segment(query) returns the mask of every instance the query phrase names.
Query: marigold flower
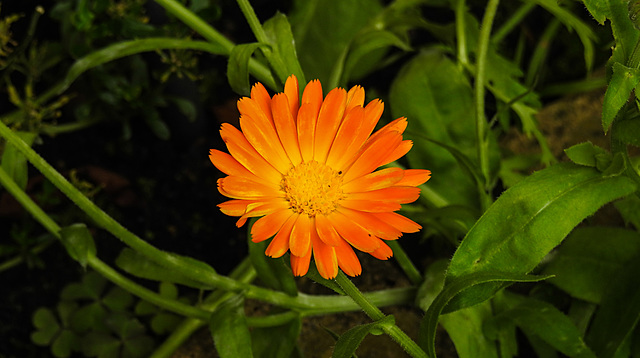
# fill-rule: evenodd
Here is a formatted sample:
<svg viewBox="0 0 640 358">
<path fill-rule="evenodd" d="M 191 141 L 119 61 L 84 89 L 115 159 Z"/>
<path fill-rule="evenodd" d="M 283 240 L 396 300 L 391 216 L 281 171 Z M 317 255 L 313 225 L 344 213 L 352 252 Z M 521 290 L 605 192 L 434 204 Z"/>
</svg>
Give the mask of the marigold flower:
<svg viewBox="0 0 640 358">
<path fill-rule="evenodd" d="M 408 123 L 404 117 L 396 119 L 371 135 L 383 111 L 383 103 L 377 99 L 364 106 L 364 89 L 356 85 L 347 92 L 341 88 L 332 89 L 323 100 L 321 84 L 318 80 L 311 81 L 305 88 L 300 103 L 297 78 L 292 75 L 286 81 L 284 91 L 271 98 L 262 84 L 258 83 L 252 88 L 250 98 L 244 97 L 238 101 L 241 131 L 228 123 L 222 124 L 220 132 L 230 154 L 212 148 L 209 158 L 217 168 L 228 175 L 217 182 L 220 193 L 232 199 L 218 205 L 224 214 L 240 217 L 236 226 L 241 227 L 249 217 L 260 217 L 251 228 L 252 242 L 260 242 L 273 237 L 265 252 L 269 257 L 280 257 L 289 251 L 292 270 L 296 276 L 306 275 L 312 255 L 320 275 L 328 279 L 336 277 L 339 268 L 349 276 L 361 274 L 361 265 L 352 247 L 385 261 L 394 254 L 383 240 L 395 240 L 403 234 L 417 232 L 422 226 L 396 212 L 404 204 L 414 202 L 419 196 L 420 189 L 415 187 L 429 180 L 431 172 L 427 170 L 389 168 L 373 171 L 405 155 L 412 146 L 412 142 L 401 137 Z"/>
</svg>

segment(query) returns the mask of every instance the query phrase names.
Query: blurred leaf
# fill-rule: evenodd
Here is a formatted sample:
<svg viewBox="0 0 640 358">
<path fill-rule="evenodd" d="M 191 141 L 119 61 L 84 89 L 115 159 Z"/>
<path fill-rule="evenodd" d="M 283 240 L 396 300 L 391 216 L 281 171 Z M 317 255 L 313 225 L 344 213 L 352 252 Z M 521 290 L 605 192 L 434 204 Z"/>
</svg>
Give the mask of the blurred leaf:
<svg viewBox="0 0 640 358">
<path fill-rule="evenodd" d="M 302 326 L 302 319 L 298 317 L 282 325 L 270 327 L 253 328 L 251 332 L 253 355 L 258 358 L 261 357 L 265 358 L 278 357 L 291 357 L 297 343 Z"/>
<path fill-rule="evenodd" d="M 286 15 L 279 12 L 263 24 L 263 28 L 270 45 L 271 53 L 267 57 L 270 62 L 273 69 L 279 76 L 281 83 L 284 83 L 289 76 L 293 74 L 297 77 L 299 83 L 305 84 L 306 80 L 300 64 L 298 60 L 298 56 L 296 50 L 296 45 L 289 22 Z"/>
<path fill-rule="evenodd" d="M 163 281 L 182 284 L 194 288 L 206 289 L 210 287 L 198 282 L 192 280 L 174 271 L 163 267 L 150 260 L 143 255 L 129 248 L 124 248 L 116 260 L 116 265 L 128 273 L 135 276 L 156 281 Z M 178 260 L 184 260 L 190 264 L 195 264 L 211 272 L 216 272 L 208 264 L 191 258 L 173 254 L 171 259 Z"/>
<path fill-rule="evenodd" d="M 596 312 L 587 336 L 587 342 L 599 358 L 607 358 L 614 357 L 624 341 L 633 331 L 640 319 L 640 274 L 640 255 L 637 255 L 616 272 L 614 280 L 610 281 L 602 298 L 600 306 Z"/>
<path fill-rule="evenodd" d="M 31 340 L 38 345 L 50 345 L 53 339 L 60 330 L 61 328 L 53 312 L 47 308 L 41 307 L 35 311 L 32 321 L 36 329 L 36 331 L 31 334 Z"/>
<path fill-rule="evenodd" d="M 194 122 L 197 117 L 197 111 L 195 106 L 192 101 L 181 97 L 173 96 L 165 96 L 166 99 L 174 103 L 180 112 L 187 118 L 189 122 Z"/>
<path fill-rule="evenodd" d="M 154 333 L 161 335 L 168 334 L 176 330 L 176 328 L 180 323 L 183 319 L 178 315 L 167 312 L 161 312 L 153 317 L 151 321 L 151 327 Z"/>
<path fill-rule="evenodd" d="M 475 272 L 462 276 L 458 277 L 446 283 L 442 290 L 435 298 L 422 319 L 420 327 L 419 343 L 431 357 L 435 357 L 435 339 L 439 319 L 443 311 L 450 301 L 461 293 L 469 291 L 475 286 L 486 284 L 492 282 L 508 283 L 517 282 L 534 282 L 544 280 L 549 278 L 549 276 L 539 276 L 520 274 L 513 274 L 497 272 Z M 466 296 L 470 302 L 478 303 L 483 301 L 473 297 Z M 466 307 L 471 306 L 471 304 L 467 304 L 461 307 Z M 454 310 L 448 310 L 449 313 Z M 480 292 L 481 296 L 484 293 Z"/>
<path fill-rule="evenodd" d="M 244 313 L 243 300 L 242 296 L 237 295 L 224 302 L 212 315 L 209 323 L 209 327 L 215 344 L 216 350 L 221 358 L 252 357 L 253 355 L 252 351 L 251 336 L 246 321 Z"/>
<path fill-rule="evenodd" d="M 82 340 L 82 351 L 85 356 L 103 358 L 120 358 L 121 341 L 107 333 L 93 331 L 84 336 Z"/>
<path fill-rule="evenodd" d="M 146 123 L 151 130 L 159 139 L 166 140 L 170 139 L 170 130 L 165 122 L 161 118 L 159 112 L 153 108 L 149 108 L 143 112 L 143 117 Z"/>
<path fill-rule="evenodd" d="M 582 0 L 585 6 L 594 18 L 600 25 L 604 25 L 606 19 L 610 14 L 607 1 L 597 0 Z"/>
<path fill-rule="evenodd" d="M 60 297 L 64 300 L 72 300 L 87 299 L 96 301 L 100 299 L 102 293 L 107 283 L 106 279 L 96 272 L 90 271 L 83 276 L 81 283 L 72 283 L 67 285 L 62 291 Z"/>
<path fill-rule="evenodd" d="M 336 61 L 359 31 L 369 24 L 382 9 L 379 0 L 296 0 L 289 18 L 296 43 L 300 62 L 308 79 L 319 79 L 321 83 L 327 85 Z M 325 88 L 326 92 L 331 88 Z"/>
<path fill-rule="evenodd" d="M 609 283 L 616 280 L 616 272 L 635 255 L 640 253 L 640 236 L 637 232 L 615 227 L 583 227 L 575 230 L 568 236 L 542 272 L 556 276 L 548 281 L 559 287 L 573 296 L 589 302 L 600 303 Z"/>
<path fill-rule="evenodd" d="M 85 224 L 74 224 L 69 226 L 65 227 L 60 230 L 60 239 L 64 245 L 68 253 L 72 258 L 80 263 L 83 268 L 86 268 L 89 256 L 96 256 L 96 249 L 94 241 L 91 234 Z"/>
<path fill-rule="evenodd" d="M 612 128 L 612 137 L 621 142 L 629 145 L 633 145 L 640 148 L 640 118 L 631 118 L 629 119 L 623 119 L 616 121 L 616 124 Z"/>
<path fill-rule="evenodd" d="M 441 259 L 429 265 L 425 273 L 423 282 L 420 286 L 416 295 L 416 303 L 419 308 L 426 312 L 442 289 L 444 285 L 444 279 L 447 266 L 448 266 L 449 260 L 445 259 Z"/>
<path fill-rule="evenodd" d="M 395 324 L 395 318 L 391 315 L 389 315 L 376 322 L 353 327 L 341 335 L 339 337 L 335 345 L 332 357 L 335 358 L 351 358 L 364 338 L 371 333 L 379 332 L 383 327 L 393 325 Z"/>
<path fill-rule="evenodd" d="M 99 302 L 93 302 L 79 308 L 75 311 L 73 313 L 70 318 L 70 326 L 75 332 L 82 333 L 89 331 L 106 331 L 105 319 L 109 314 L 105 307 Z"/>
<path fill-rule="evenodd" d="M 133 304 L 134 298 L 130 293 L 126 291 L 119 287 L 116 286 L 107 292 L 107 294 L 103 297 L 102 301 L 106 307 L 113 311 L 125 311 Z"/>
<path fill-rule="evenodd" d="M 500 313 L 486 322 L 487 329 L 499 329 L 498 327 L 504 324 L 506 320 L 511 321 L 520 327 L 530 335 L 534 334 L 562 353 L 572 357 L 595 358 L 594 354 L 584 342 L 580 332 L 569 318 L 554 306 L 546 302 L 531 298 L 521 297 L 514 295 L 510 295 L 511 300 L 519 301 L 514 307 Z"/>
<path fill-rule="evenodd" d="M 440 316 L 440 322 L 455 345 L 457 355 L 461 358 L 474 358 L 479 357 L 488 358 L 497 357 L 506 358 L 498 355 L 497 346 L 494 340 L 488 339 L 483 332 L 483 322 L 492 317 L 492 306 L 490 302 L 484 302 L 484 303 Z"/>
<path fill-rule="evenodd" d="M 229 57 L 227 69 L 227 78 L 230 85 L 233 90 L 240 95 L 249 96 L 251 87 L 249 79 L 249 70 L 248 68 L 251 57 L 256 50 L 257 49 L 266 45 L 259 43 L 249 43 L 234 46 Z"/>
<path fill-rule="evenodd" d="M 627 224 L 631 224 L 637 229 L 635 230 L 640 230 L 640 198 L 637 196 L 630 196 L 614 202 L 614 205 L 620 213 Z"/>
<path fill-rule="evenodd" d="M 620 63 L 617 62 L 613 64 L 613 74 L 611 78 L 604 97 L 602 117 L 602 123 L 603 129 L 606 133 L 614 120 L 619 111 L 628 100 L 631 92 L 638 84 L 640 81 L 640 69 L 627 67 Z"/>
<path fill-rule="evenodd" d="M 5 144 L 0 164 L 2 168 L 15 182 L 23 191 L 26 189 L 28 178 L 28 168 L 27 161 L 23 154 L 18 151 L 11 143 L 5 141 Z M 32 132 L 15 131 L 14 133 L 29 146 L 32 145 L 37 135 L 36 133 Z"/>
<path fill-rule="evenodd" d="M 585 218 L 610 201 L 631 194 L 637 189 L 635 183 L 625 176 L 605 177 L 595 169 L 588 167 L 583 167 L 570 163 L 562 163 L 535 173 L 503 193 L 478 221 L 463 240 L 453 257 L 447 273 L 447 281 L 475 272 L 501 272 L 515 274 L 524 274 L 535 268 L 548 252 L 560 243 L 571 230 Z M 503 285 L 491 283 L 474 287 L 453 299 L 449 307 L 451 311 L 478 303 L 490 297 Z"/>
<path fill-rule="evenodd" d="M 421 136 L 452 146 L 467 157 L 475 159 L 476 154 L 475 141 L 474 109 L 472 101 L 472 90 L 465 75 L 459 67 L 438 50 L 429 50 L 418 55 L 403 67 L 393 82 L 389 96 L 393 117 L 405 116 L 410 119 L 406 137 L 414 141 L 414 146 L 407 156 L 412 167 L 429 169 L 436 174 L 429 180 L 429 187 L 447 200 L 448 204 L 454 204 L 477 207 L 477 192 L 472 178 L 466 175 L 464 170 L 456 164 L 456 160 L 450 152 L 438 145 L 422 139 Z"/>
<path fill-rule="evenodd" d="M 607 152 L 602 148 L 595 145 L 588 141 L 573 146 L 564 150 L 569 159 L 575 163 L 579 165 L 594 167 L 596 167 L 596 155 L 601 154 L 606 154 Z"/>
</svg>

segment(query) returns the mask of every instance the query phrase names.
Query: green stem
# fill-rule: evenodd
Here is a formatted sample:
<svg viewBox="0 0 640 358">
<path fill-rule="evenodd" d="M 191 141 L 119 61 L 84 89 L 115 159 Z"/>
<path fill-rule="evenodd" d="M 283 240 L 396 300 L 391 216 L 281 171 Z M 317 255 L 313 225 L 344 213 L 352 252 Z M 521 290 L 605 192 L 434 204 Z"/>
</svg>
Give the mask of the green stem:
<svg viewBox="0 0 640 358">
<path fill-rule="evenodd" d="M 400 266 L 412 283 L 414 285 L 420 285 L 422 282 L 422 277 L 419 271 L 415 266 L 408 256 L 402 247 L 396 240 L 395 240 L 385 242 L 389 245 L 393 252 L 396 260 Z"/>
<path fill-rule="evenodd" d="M 343 272 L 339 271 L 335 281 L 353 301 L 357 303 L 360 308 L 374 321 L 379 321 L 385 318 L 384 314 L 375 304 L 368 300 L 366 296 L 349 280 Z M 386 325 L 383 325 L 383 330 L 403 348 L 407 353 L 413 357 L 427 357 L 426 353 L 409 337 L 398 327 L 394 324 Z"/>
<path fill-rule="evenodd" d="M 476 128 L 476 133 L 478 144 L 478 156 L 481 171 L 485 180 L 485 185 L 488 186 L 491 182 L 490 178 L 488 148 L 489 142 L 487 133 L 488 127 L 485 115 L 485 93 L 486 71 L 487 55 L 492 25 L 499 4 L 499 0 L 489 0 L 485 10 L 478 41 L 475 92 Z M 484 210 L 490 205 L 490 197 L 487 201 L 488 196 L 486 192 L 480 193 Z"/>
<path fill-rule="evenodd" d="M 468 51 L 467 46 L 465 27 L 465 19 L 466 11 L 465 0 L 457 0 L 455 7 L 455 18 L 456 34 L 457 44 L 458 60 L 460 64 L 463 68 L 469 65 Z"/>
<path fill-rule="evenodd" d="M 496 44 L 502 41 L 515 27 L 520 25 L 523 20 L 537 5 L 535 2 L 524 2 L 509 18 L 501 27 L 496 30 L 494 34 L 491 38 L 491 42 Z"/>
<path fill-rule="evenodd" d="M 253 8 L 248 0 L 236 0 L 251 29 L 258 42 L 267 44 L 269 42 L 260 22 Z"/>
<path fill-rule="evenodd" d="M 540 72 L 543 66 L 548 53 L 550 45 L 560 28 L 561 22 L 556 18 L 554 18 L 544 31 L 531 57 L 525 81 L 525 87 L 532 87 L 536 77 Z"/>
</svg>

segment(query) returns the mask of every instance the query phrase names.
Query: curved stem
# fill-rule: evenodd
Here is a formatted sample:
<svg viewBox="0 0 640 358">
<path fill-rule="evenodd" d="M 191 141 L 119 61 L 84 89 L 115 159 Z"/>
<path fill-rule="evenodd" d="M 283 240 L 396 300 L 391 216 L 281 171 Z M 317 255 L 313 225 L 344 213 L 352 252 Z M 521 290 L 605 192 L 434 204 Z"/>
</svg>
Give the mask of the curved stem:
<svg viewBox="0 0 640 358">
<path fill-rule="evenodd" d="M 535 2 L 524 2 L 509 18 L 501 27 L 497 29 L 491 39 L 492 43 L 498 43 L 502 41 L 516 26 L 520 25 L 523 20 L 537 5 Z"/>
<path fill-rule="evenodd" d="M 260 22 L 253 8 L 248 0 L 236 0 L 251 29 L 258 42 L 263 43 L 267 43 L 269 42 Z"/>
</svg>

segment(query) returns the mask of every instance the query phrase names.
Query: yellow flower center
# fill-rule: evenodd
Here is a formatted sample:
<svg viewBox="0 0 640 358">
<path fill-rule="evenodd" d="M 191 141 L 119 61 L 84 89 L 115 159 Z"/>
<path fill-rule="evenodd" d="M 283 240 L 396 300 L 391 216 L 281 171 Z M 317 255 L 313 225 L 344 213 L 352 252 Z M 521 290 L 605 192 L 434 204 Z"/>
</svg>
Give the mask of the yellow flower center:
<svg viewBox="0 0 640 358">
<path fill-rule="evenodd" d="M 302 163 L 290 169 L 283 177 L 281 184 L 281 189 L 285 194 L 285 198 L 289 203 L 292 210 L 297 213 L 302 214 L 306 214 L 310 217 L 314 217 L 318 213 L 328 215 L 336 209 L 339 201 L 344 198 L 343 192 L 340 188 L 342 183 L 342 173 L 338 172 L 326 165 L 315 161 L 311 161 Z"/>
</svg>

